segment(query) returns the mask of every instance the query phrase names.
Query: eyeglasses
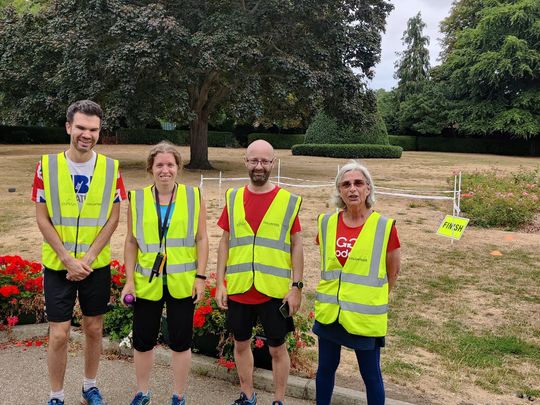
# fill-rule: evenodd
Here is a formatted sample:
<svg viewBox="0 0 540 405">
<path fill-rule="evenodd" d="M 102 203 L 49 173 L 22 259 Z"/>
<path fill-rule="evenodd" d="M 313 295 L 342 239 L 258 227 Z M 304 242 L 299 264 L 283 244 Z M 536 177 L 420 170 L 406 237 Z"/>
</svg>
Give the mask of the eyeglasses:
<svg viewBox="0 0 540 405">
<path fill-rule="evenodd" d="M 364 180 L 357 179 L 352 182 L 350 181 L 345 181 L 341 183 L 340 184 L 339 186 L 344 189 L 348 189 L 352 187 L 354 185 L 355 188 L 359 188 L 367 184 Z"/>
<path fill-rule="evenodd" d="M 270 160 L 262 159 L 246 159 L 247 162 L 249 166 L 254 167 L 256 167 L 259 163 L 264 167 L 268 167 L 273 163 L 274 159 Z"/>
</svg>

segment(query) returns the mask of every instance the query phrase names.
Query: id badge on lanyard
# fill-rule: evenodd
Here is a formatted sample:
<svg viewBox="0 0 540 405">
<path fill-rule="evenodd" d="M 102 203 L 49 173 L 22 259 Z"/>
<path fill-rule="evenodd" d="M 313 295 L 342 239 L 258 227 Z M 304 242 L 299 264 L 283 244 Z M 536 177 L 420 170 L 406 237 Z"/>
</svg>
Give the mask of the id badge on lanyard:
<svg viewBox="0 0 540 405">
<path fill-rule="evenodd" d="M 161 216 L 161 210 L 159 206 L 159 195 L 156 187 L 155 189 L 156 207 L 158 218 L 158 227 L 160 239 L 160 244 L 159 251 L 156 256 L 149 278 L 149 282 L 151 282 L 154 276 L 158 276 L 163 273 L 163 269 L 166 263 L 167 253 L 162 250 L 163 243 L 168 227 L 168 221 L 173 200 L 176 189 L 176 185 L 175 184 L 167 209 L 165 216 L 162 223 Z"/>
</svg>

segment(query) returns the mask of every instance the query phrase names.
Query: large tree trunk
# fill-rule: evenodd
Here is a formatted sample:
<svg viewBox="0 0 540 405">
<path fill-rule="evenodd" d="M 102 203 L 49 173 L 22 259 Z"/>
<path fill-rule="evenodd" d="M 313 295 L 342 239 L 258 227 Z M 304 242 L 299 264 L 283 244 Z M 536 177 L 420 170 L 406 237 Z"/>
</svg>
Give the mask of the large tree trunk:
<svg viewBox="0 0 540 405">
<path fill-rule="evenodd" d="M 208 118 L 209 114 L 207 110 L 203 108 L 202 110 L 197 112 L 197 116 L 190 123 L 190 163 L 185 167 L 189 169 L 195 169 L 208 170 L 213 169 L 208 159 Z"/>
</svg>

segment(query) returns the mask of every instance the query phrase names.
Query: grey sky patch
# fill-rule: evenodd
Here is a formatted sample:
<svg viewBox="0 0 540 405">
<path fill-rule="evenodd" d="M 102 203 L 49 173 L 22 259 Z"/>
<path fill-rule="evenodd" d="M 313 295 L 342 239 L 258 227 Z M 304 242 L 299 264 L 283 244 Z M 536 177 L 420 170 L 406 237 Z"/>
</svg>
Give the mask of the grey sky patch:
<svg viewBox="0 0 540 405">
<path fill-rule="evenodd" d="M 424 22 L 427 24 L 424 33 L 430 37 L 430 46 L 429 44 L 431 66 L 437 65 L 440 51 L 440 43 L 438 39 L 442 37 L 439 28 L 440 21 L 448 16 L 452 2 L 452 0 L 393 0 L 391 2 L 395 7 L 387 19 L 386 34 L 383 35 L 382 44 L 381 62 L 375 66 L 375 75 L 373 80 L 367 84 L 373 89 L 383 88 L 389 90 L 396 85 L 396 81 L 393 77 L 394 73 L 394 64 L 398 58 L 395 52 L 400 52 L 404 49 L 401 40 L 404 31 L 406 30 L 407 20 L 415 15 L 420 11 Z"/>
</svg>

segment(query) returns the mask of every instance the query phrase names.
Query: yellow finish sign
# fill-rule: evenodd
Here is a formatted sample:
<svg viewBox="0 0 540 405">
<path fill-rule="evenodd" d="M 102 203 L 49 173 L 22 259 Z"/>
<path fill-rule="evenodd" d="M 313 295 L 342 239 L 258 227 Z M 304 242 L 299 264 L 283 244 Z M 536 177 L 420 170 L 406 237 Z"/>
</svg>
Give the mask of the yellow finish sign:
<svg viewBox="0 0 540 405">
<path fill-rule="evenodd" d="M 460 239 L 467 225 L 468 225 L 469 219 L 450 215 L 447 215 L 441 224 L 437 232 L 437 234 L 458 240 Z"/>
</svg>

